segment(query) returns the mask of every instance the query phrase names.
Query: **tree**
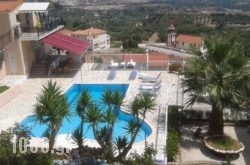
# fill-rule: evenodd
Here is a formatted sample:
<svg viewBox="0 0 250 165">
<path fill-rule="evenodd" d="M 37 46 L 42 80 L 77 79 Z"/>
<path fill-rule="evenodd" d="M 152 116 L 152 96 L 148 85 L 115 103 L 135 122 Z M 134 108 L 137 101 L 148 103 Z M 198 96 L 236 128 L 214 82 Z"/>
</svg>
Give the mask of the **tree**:
<svg viewBox="0 0 250 165">
<path fill-rule="evenodd" d="M 130 113 L 135 117 L 129 121 L 127 126 L 123 129 L 126 129 L 128 134 L 130 135 L 130 140 L 126 146 L 123 149 L 120 155 L 118 156 L 122 159 L 125 159 L 126 156 L 131 149 L 135 141 L 137 135 L 139 131 L 144 123 L 146 116 L 147 113 L 155 109 L 156 103 L 155 98 L 154 98 L 148 93 L 143 93 L 141 94 L 136 96 L 132 102 L 128 105 Z"/>
<path fill-rule="evenodd" d="M 99 104 L 95 103 L 91 104 L 87 107 L 86 118 L 86 119 L 90 124 L 92 127 L 94 135 L 95 138 L 100 145 L 104 151 L 110 149 L 110 146 L 114 145 L 113 144 L 113 138 L 112 140 L 113 135 L 113 131 L 115 122 L 118 116 L 119 110 L 123 102 L 123 96 L 121 92 L 117 90 L 113 91 L 110 89 L 106 89 L 103 93 L 101 97 L 101 103 Z M 103 126 L 99 126 L 103 123 L 105 123 L 105 125 Z"/>
<path fill-rule="evenodd" d="M 128 108 L 131 113 L 134 117 L 129 121 L 127 125 L 120 129 L 125 129 L 126 133 L 128 134 L 130 138 L 128 138 L 122 135 L 117 137 L 116 139 L 113 139 L 113 133 L 115 122 L 119 114 L 120 108 L 123 103 L 123 96 L 121 92 L 117 90 L 113 91 L 109 89 L 105 90 L 101 97 L 101 104 L 96 103 L 92 103 L 87 106 L 86 113 L 86 122 L 89 122 L 92 128 L 94 136 L 96 140 L 103 150 L 104 154 L 109 162 L 116 160 L 120 161 L 124 161 L 126 156 L 132 147 L 138 133 L 144 123 L 146 117 L 146 113 L 154 109 L 156 104 L 154 99 L 151 95 L 146 93 L 136 96 L 134 100 L 130 104 L 129 102 Z"/>
<path fill-rule="evenodd" d="M 83 131 L 85 120 L 85 115 L 87 107 L 91 104 L 92 104 L 92 97 L 88 91 L 87 90 L 83 90 L 79 99 L 77 103 L 77 107 L 76 109 L 77 115 L 81 118 L 81 122 L 79 126 L 73 133 L 73 139 L 77 142 L 79 149 L 79 153 L 81 156 L 81 151 L 83 147 L 83 143 L 84 135 Z"/>
<path fill-rule="evenodd" d="M 51 153 L 51 149 L 52 151 L 55 142 L 56 136 L 62 124 L 64 118 L 68 118 L 70 114 L 69 110 L 69 106 L 66 97 L 64 96 L 60 87 L 57 83 L 50 80 L 51 81 L 48 81 L 46 85 L 43 85 L 42 91 L 38 97 L 37 102 L 35 106 L 35 111 L 36 119 L 39 123 L 44 124 L 48 126 L 43 135 L 49 139 L 49 156 Z"/>
<path fill-rule="evenodd" d="M 31 153 L 29 150 L 28 146 L 24 146 L 27 145 L 21 138 L 30 139 L 30 130 L 27 128 L 17 124 L 15 124 L 15 126 L 8 129 L 4 131 L 1 131 L 0 136 L 0 164 L 7 165 L 11 165 L 15 164 L 22 165 L 37 165 L 50 164 L 52 163 L 50 158 L 47 154 L 39 153 Z M 27 149 L 27 152 L 24 151 Z"/>
<path fill-rule="evenodd" d="M 22 160 L 22 156 L 19 151 L 19 139 L 22 137 L 28 139 L 30 139 L 30 133 L 28 129 L 26 128 L 24 128 L 16 124 L 15 126 L 10 128 L 5 131 L 1 131 L 0 138 L 0 164 L 7 164 L 5 165 L 13 164 L 17 164 L 21 162 Z M 15 145 L 13 143 L 14 141 Z"/>
<path fill-rule="evenodd" d="M 182 84 L 185 88 L 184 92 L 190 94 L 190 99 L 187 104 L 191 105 L 197 102 L 205 102 L 210 104 L 212 108 L 211 114 L 209 119 L 209 129 L 208 133 L 212 135 L 220 135 L 224 134 L 223 109 L 226 107 L 242 107 L 246 103 L 247 97 L 247 92 L 249 92 L 249 67 L 248 62 L 241 46 L 235 39 L 233 36 L 214 36 L 205 40 L 205 47 L 207 48 L 207 52 L 199 56 L 188 63 L 186 68 L 184 72 L 185 78 Z"/>
</svg>

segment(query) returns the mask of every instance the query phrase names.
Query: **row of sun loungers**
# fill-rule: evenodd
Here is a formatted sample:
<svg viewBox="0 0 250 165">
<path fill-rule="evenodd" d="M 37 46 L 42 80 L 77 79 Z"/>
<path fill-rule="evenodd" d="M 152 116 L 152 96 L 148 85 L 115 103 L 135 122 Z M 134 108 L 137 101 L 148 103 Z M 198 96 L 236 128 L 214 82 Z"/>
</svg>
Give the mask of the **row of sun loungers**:
<svg viewBox="0 0 250 165">
<path fill-rule="evenodd" d="M 157 96 L 159 91 L 161 87 L 161 84 L 162 80 L 160 78 L 161 73 L 159 72 L 157 76 L 155 77 L 145 76 L 147 77 L 142 77 L 142 83 L 139 88 L 141 94 L 142 93 L 148 93 L 154 96 Z"/>
</svg>

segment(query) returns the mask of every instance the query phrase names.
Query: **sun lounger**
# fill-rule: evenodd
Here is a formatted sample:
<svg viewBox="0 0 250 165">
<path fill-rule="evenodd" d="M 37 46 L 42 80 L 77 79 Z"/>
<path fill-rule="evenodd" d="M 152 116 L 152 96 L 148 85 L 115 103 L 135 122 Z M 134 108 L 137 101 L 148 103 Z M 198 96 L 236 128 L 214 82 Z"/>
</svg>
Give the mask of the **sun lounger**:
<svg viewBox="0 0 250 165">
<path fill-rule="evenodd" d="M 136 78 L 137 74 L 137 70 L 133 70 L 130 72 L 129 79 L 130 80 L 134 80 Z"/>
<path fill-rule="evenodd" d="M 139 91 L 140 89 L 140 93 L 148 93 L 154 96 L 157 96 L 158 94 L 159 89 L 161 88 L 161 84 L 160 83 L 158 84 L 143 84 L 141 85 Z"/>
<path fill-rule="evenodd" d="M 148 82 L 155 83 L 159 80 L 161 73 L 160 71 L 156 77 L 142 77 L 142 82 Z"/>
<path fill-rule="evenodd" d="M 116 69 L 115 68 L 111 68 L 109 72 L 107 80 L 108 79 L 109 80 L 113 80 L 115 77 L 116 73 Z"/>
</svg>

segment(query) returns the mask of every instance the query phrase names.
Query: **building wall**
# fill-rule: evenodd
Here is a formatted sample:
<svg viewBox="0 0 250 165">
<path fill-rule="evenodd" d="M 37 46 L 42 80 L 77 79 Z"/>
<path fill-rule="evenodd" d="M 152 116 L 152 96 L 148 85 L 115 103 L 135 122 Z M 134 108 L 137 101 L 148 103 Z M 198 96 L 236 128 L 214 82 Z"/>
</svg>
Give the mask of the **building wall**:
<svg viewBox="0 0 250 165">
<path fill-rule="evenodd" d="M 186 50 L 190 48 L 190 44 L 186 42 L 178 42 L 177 40 L 176 44 L 176 48 L 179 49 L 185 49 Z"/>
<path fill-rule="evenodd" d="M 92 46 L 93 44 L 94 46 L 94 50 L 106 49 L 110 48 L 110 35 L 106 34 L 94 35 L 96 36 L 89 35 L 73 34 L 72 35 L 72 36 L 81 40 L 88 40 Z"/>
<path fill-rule="evenodd" d="M 10 18 L 8 13 L 0 13 L 0 21 L 1 19 L 0 28 L 0 48 L 4 48 L 5 46 L 6 45 L 11 42 L 11 31 Z"/>
<path fill-rule="evenodd" d="M 98 36 L 93 40 L 94 48 L 95 50 L 106 49 L 110 48 L 110 36 L 107 34 L 103 34 Z"/>
<path fill-rule="evenodd" d="M 4 61 L 6 68 L 6 74 L 13 75 L 21 75 L 25 74 L 25 69 L 24 71 L 23 63 L 21 47 L 19 40 L 16 40 L 12 42 L 5 47 Z"/>
<path fill-rule="evenodd" d="M 176 48 L 179 49 L 189 50 L 195 48 L 195 49 L 199 49 L 201 46 L 201 44 L 193 44 L 185 42 L 180 42 L 176 41 Z"/>
<path fill-rule="evenodd" d="M 21 43 L 23 55 L 24 64 L 25 70 L 25 74 L 29 74 L 30 70 L 32 65 L 35 60 L 35 53 L 32 49 L 31 45 L 31 41 L 22 41 Z"/>
</svg>

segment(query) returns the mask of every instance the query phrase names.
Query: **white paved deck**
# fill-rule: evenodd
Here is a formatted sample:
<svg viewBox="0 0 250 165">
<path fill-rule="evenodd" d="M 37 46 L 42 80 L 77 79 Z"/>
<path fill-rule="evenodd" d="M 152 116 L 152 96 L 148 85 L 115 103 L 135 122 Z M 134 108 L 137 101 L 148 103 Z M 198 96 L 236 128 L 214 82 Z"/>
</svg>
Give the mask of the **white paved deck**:
<svg viewBox="0 0 250 165">
<path fill-rule="evenodd" d="M 29 115 L 33 114 L 33 107 L 36 101 L 36 97 L 37 97 L 42 87 L 42 84 L 46 83 L 50 79 L 46 78 L 39 78 L 25 79 L 18 77 L 14 84 L 12 85 L 12 93 L 10 90 L 2 94 L 6 96 L 1 98 L 2 106 L 0 103 L 0 130 L 4 130 L 14 125 L 15 122 L 19 122 Z M 141 79 L 138 78 L 139 74 L 135 80 L 128 80 L 129 75 L 132 70 L 118 70 L 116 77 L 112 80 L 107 80 L 108 71 L 93 71 L 88 69 L 91 68 L 91 64 L 86 64 L 82 66 L 82 70 L 77 73 L 73 78 L 52 78 L 52 80 L 57 81 L 65 91 L 73 83 L 126 83 L 130 84 L 129 88 L 125 97 L 125 104 L 132 100 L 139 91 L 138 89 L 141 83 Z M 156 99 L 158 105 L 154 113 L 147 114 L 147 121 L 149 125 L 153 128 L 153 132 L 151 136 L 147 138 L 147 142 L 155 144 L 156 140 L 156 133 L 158 113 L 159 106 L 164 107 L 168 104 L 175 104 L 176 102 L 177 76 L 174 74 L 170 74 L 165 71 L 161 71 L 162 86 L 159 94 Z M 165 135 L 166 137 L 165 131 L 160 130 L 158 134 L 162 137 L 157 139 L 158 150 L 164 146 L 166 141 Z M 144 151 L 144 142 L 134 144 L 133 149 L 140 153 Z M 1 80 L 2 84 L 11 84 L 11 77 L 6 78 Z M 149 75 L 157 75 L 160 71 L 149 71 Z M 159 159 L 164 158 L 162 149 L 157 157 Z M 89 141 L 88 144 L 91 145 L 95 145 L 93 141 Z M 13 92 L 14 91 L 20 91 L 18 92 Z"/>
<path fill-rule="evenodd" d="M 19 122 L 29 115 L 33 114 L 33 107 L 36 102 L 36 98 L 41 90 L 43 84 L 50 80 L 47 78 L 38 78 L 26 79 L 22 76 L 9 76 L 2 79 L 0 77 L 0 84 L 7 84 L 12 89 L 0 95 L 0 130 L 4 130 L 14 125 L 15 122 Z M 147 143 L 156 143 L 157 128 L 159 128 L 158 134 L 157 145 L 158 152 L 156 159 L 164 160 L 164 155 L 162 149 L 166 141 L 166 134 L 162 125 L 158 126 L 157 123 L 158 119 L 159 105 L 161 108 L 161 114 L 164 114 L 164 108 L 167 108 L 167 105 L 175 105 L 177 102 L 180 106 L 183 102 L 182 99 L 182 90 L 178 87 L 177 89 L 178 76 L 175 74 L 171 74 L 166 71 L 161 71 L 162 86 L 159 94 L 156 99 L 158 106 L 155 112 L 147 114 L 147 123 L 153 128 L 153 132 L 151 136 L 147 138 Z M 139 92 L 138 89 L 141 83 L 141 79 L 136 78 L 135 80 L 128 80 L 130 70 L 118 70 L 114 80 L 107 80 L 109 71 L 96 71 L 90 70 L 92 64 L 85 64 L 79 72 L 72 78 L 52 78 L 53 81 L 57 81 L 65 91 L 73 83 L 126 83 L 130 84 L 129 88 L 125 97 L 125 103 L 127 103 L 133 99 L 135 95 Z M 200 152 L 200 149 L 195 147 L 188 143 L 188 147 L 182 146 L 181 153 L 181 157 L 182 161 L 190 161 L 194 158 L 197 160 L 214 160 L 213 158 L 204 156 L 204 154 Z M 250 156 L 245 150 L 238 160 L 234 161 L 234 163 L 243 165 L 249 163 L 246 158 Z M 140 153 L 144 152 L 144 142 L 134 144 L 133 149 Z M 44 139 L 40 139 L 34 138 L 32 142 L 35 145 L 44 145 Z M 90 146 L 95 146 L 97 145 L 94 140 L 88 140 L 87 143 Z M 153 75 L 157 75 L 160 71 L 148 71 L 148 74 Z M 230 132 L 234 138 L 236 130 L 232 129 Z M 243 136 L 237 136 L 242 140 Z M 69 144 L 65 140 L 63 144 Z M 187 98 L 184 96 L 184 103 Z M 245 138 L 248 134 L 243 134 Z M 176 99 L 178 93 L 178 101 Z M 74 144 L 70 144 L 74 148 Z M 178 88 L 179 92 L 177 92 Z M 247 143 L 249 143 L 248 139 Z"/>
</svg>

